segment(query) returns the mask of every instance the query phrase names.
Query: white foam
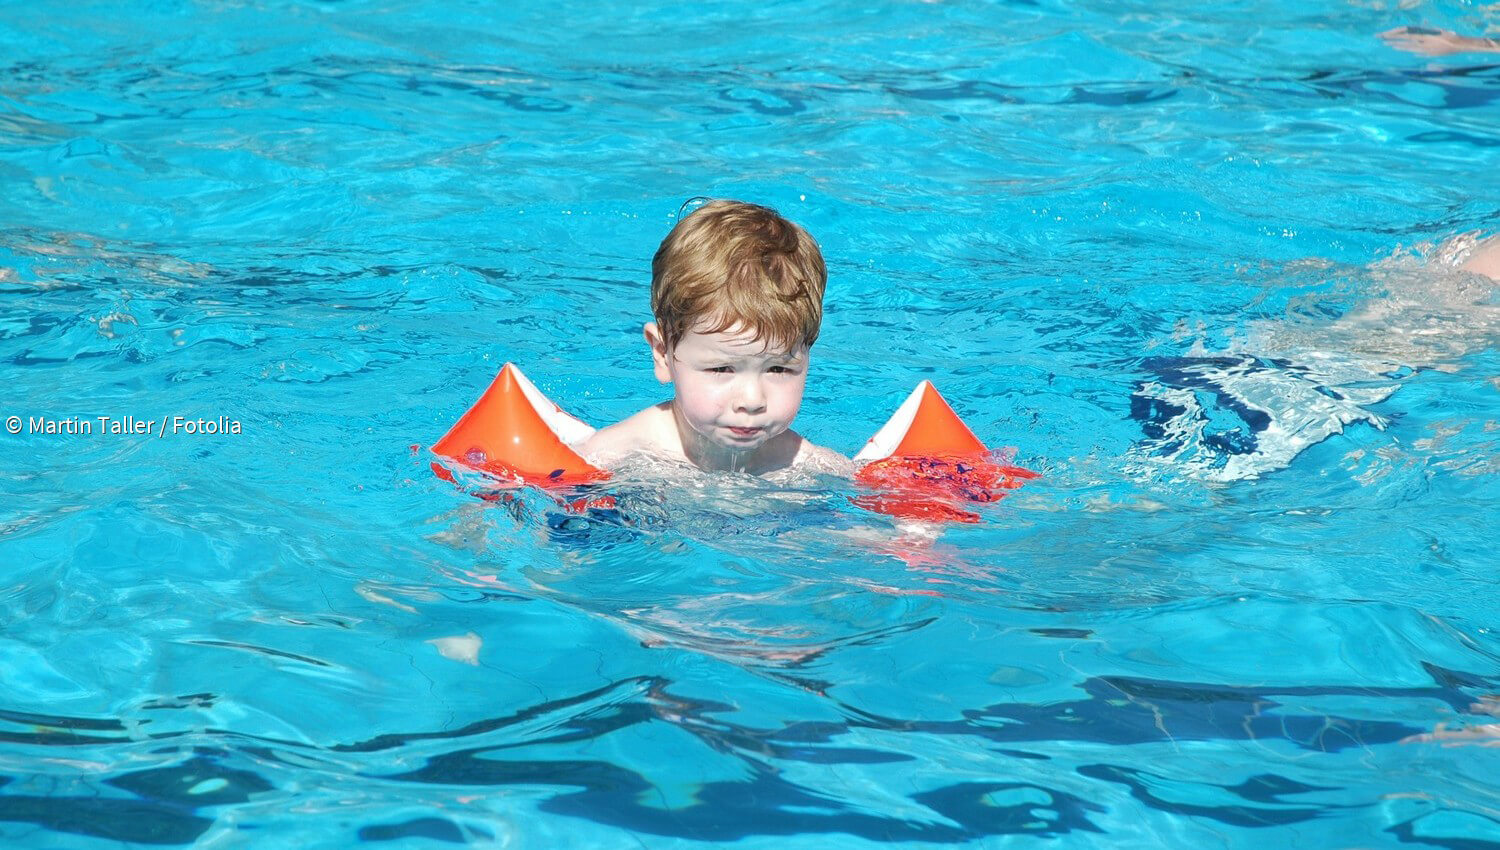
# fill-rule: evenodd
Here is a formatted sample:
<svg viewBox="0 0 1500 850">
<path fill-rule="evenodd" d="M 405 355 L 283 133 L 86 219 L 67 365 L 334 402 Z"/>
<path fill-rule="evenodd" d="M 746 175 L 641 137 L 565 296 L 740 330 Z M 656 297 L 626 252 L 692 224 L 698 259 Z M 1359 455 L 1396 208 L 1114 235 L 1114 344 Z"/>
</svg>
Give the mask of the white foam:
<svg viewBox="0 0 1500 850">
<path fill-rule="evenodd" d="M 1191 380 L 1147 382 L 1136 396 L 1183 409 L 1180 413 L 1154 422 L 1163 433 L 1139 444 L 1131 454 L 1128 467 L 1141 472 L 1166 464 L 1194 478 L 1222 481 L 1249 479 L 1287 467 L 1300 452 L 1359 423 L 1383 429 L 1387 420 L 1368 408 L 1389 398 L 1405 378 L 1417 370 L 1459 371 L 1469 355 L 1500 342 L 1500 282 L 1458 268 L 1477 242 L 1471 233 L 1457 236 L 1437 246 L 1417 246 L 1358 271 L 1354 304 L 1333 321 L 1322 317 L 1318 295 L 1297 300 L 1285 319 L 1251 321 L 1238 339 L 1217 354 L 1195 349 L 1202 362 L 1173 361 L 1172 371 Z M 1218 393 L 1270 420 L 1263 430 L 1252 432 L 1248 420 L 1243 430 L 1255 439 L 1254 451 L 1237 454 L 1215 447 L 1205 440 L 1219 407 L 1204 396 Z M 1334 274 L 1331 263 L 1309 261 L 1287 268 L 1289 276 Z M 1346 291 L 1323 296 L 1336 307 L 1345 307 L 1351 294 Z"/>
</svg>

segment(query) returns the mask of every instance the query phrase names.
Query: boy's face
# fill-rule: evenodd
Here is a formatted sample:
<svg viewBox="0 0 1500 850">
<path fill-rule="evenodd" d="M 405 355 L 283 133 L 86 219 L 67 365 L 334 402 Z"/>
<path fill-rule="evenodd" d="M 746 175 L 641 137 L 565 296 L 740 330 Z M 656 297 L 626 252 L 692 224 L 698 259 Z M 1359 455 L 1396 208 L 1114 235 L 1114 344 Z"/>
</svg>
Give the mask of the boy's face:
<svg viewBox="0 0 1500 850">
<path fill-rule="evenodd" d="M 645 335 L 652 347 L 657 379 L 675 384 L 675 411 L 684 442 L 695 440 L 693 448 L 728 457 L 748 455 L 789 428 L 801 405 L 809 362 L 809 349 L 803 345 L 791 351 L 768 351 L 765 341 L 752 341 L 753 333 L 736 328 L 713 334 L 701 334 L 702 323 L 685 334 L 669 352 L 654 322 L 646 326 Z"/>
</svg>

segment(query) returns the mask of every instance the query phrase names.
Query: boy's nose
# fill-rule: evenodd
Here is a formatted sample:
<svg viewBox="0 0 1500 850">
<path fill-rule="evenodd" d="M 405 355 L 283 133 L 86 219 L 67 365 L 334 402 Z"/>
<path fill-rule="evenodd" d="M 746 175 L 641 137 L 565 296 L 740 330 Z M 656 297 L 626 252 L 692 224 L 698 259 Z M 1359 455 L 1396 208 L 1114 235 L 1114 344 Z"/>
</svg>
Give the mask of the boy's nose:
<svg viewBox="0 0 1500 850">
<path fill-rule="evenodd" d="M 734 406 L 736 410 L 751 413 L 759 413 L 765 409 L 765 395 L 758 380 L 747 375 L 747 379 L 738 381 L 734 398 Z"/>
</svg>

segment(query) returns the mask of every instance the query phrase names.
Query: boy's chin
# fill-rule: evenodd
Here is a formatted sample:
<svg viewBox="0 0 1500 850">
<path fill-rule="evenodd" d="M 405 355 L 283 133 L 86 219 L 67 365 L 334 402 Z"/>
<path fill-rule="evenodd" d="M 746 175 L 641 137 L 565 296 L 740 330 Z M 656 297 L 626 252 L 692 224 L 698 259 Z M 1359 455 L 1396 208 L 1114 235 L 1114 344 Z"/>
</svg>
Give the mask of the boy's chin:
<svg viewBox="0 0 1500 850">
<path fill-rule="evenodd" d="M 741 453 L 751 451 L 763 446 L 777 435 L 772 432 L 763 430 L 751 436 L 739 438 L 721 432 L 713 434 L 709 439 L 712 444 L 723 450 Z"/>
<path fill-rule="evenodd" d="M 758 437 L 752 440 L 713 440 L 712 444 L 718 449 L 726 452 L 742 454 L 751 452 L 764 446 L 770 439 L 765 437 Z"/>
</svg>

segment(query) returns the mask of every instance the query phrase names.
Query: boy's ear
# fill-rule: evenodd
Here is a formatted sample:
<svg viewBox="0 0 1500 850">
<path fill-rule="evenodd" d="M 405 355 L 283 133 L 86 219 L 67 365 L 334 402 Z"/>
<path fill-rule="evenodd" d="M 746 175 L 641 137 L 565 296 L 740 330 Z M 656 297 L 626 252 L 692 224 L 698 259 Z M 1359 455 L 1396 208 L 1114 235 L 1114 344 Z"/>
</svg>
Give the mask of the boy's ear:
<svg viewBox="0 0 1500 850">
<path fill-rule="evenodd" d="M 660 383 L 666 384 L 671 382 L 671 376 L 668 366 L 669 353 L 663 337 L 656 323 L 650 322 L 643 327 L 643 333 L 646 340 L 651 349 L 655 376 Z"/>
</svg>

